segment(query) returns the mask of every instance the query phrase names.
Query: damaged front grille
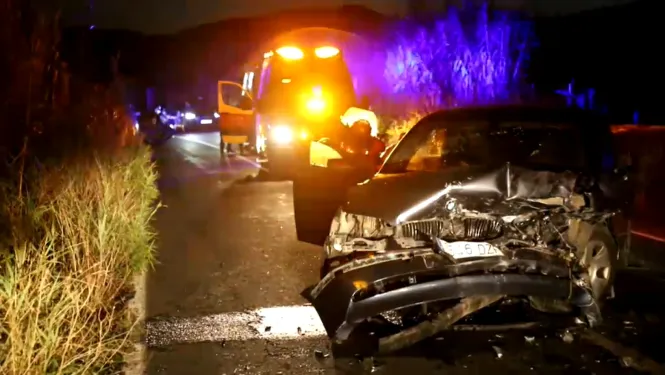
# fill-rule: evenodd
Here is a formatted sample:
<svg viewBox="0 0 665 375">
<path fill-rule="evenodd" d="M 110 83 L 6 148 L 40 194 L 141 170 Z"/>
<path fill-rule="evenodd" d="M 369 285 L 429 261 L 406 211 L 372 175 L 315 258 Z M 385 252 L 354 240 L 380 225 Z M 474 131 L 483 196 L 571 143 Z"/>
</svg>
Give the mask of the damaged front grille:
<svg viewBox="0 0 665 375">
<path fill-rule="evenodd" d="M 495 238 L 501 235 L 502 227 L 502 223 L 499 219 L 481 218 L 456 218 L 454 219 L 441 219 L 425 220 L 407 223 L 401 225 L 402 236 L 417 238 L 432 238 L 432 237 L 449 240 L 483 241 Z"/>
</svg>

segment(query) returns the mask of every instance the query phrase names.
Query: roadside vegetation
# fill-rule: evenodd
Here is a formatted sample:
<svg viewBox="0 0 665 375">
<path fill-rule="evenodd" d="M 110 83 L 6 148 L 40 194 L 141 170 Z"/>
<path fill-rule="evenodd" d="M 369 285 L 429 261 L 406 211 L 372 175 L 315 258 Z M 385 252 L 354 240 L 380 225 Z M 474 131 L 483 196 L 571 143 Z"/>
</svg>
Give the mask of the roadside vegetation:
<svg viewBox="0 0 665 375">
<path fill-rule="evenodd" d="M 1 93 L 0 122 L 2 162 L 0 170 L 0 374 L 89 374 L 121 372 L 127 354 L 135 350 L 134 343 L 142 332 L 127 303 L 133 294 L 133 278 L 152 265 L 154 234 L 150 224 L 157 205 L 156 174 L 149 151 L 132 132 L 132 122 L 123 110 L 121 92 L 113 82 L 102 86 L 92 86 L 69 71 L 59 58 L 57 18 L 29 11 L 20 0 L 4 2 L 0 11 L 0 44 L 6 52 L 0 59 L 5 76 Z"/>
<path fill-rule="evenodd" d="M 381 132 L 386 134 L 389 144 L 395 142 L 422 117 L 437 110 L 462 106 L 495 104 L 517 102 L 532 94 L 532 86 L 526 82 L 526 73 L 533 48 L 536 44 L 534 25 L 517 12 L 494 10 L 485 3 L 480 7 L 470 4 L 460 9 L 451 7 L 443 14 L 433 16 L 427 20 L 404 20 L 393 26 L 386 37 L 381 53 L 384 57 L 383 81 L 382 97 L 375 107 L 377 112 L 383 115 Z"/>
</svg>

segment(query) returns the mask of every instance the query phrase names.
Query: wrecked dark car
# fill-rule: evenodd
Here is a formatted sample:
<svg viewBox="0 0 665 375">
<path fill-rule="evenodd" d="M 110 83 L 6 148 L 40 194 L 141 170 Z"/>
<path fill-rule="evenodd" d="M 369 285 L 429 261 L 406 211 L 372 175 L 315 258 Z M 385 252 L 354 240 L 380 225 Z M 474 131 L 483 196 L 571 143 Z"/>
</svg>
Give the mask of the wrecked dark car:
<svg viewBox="0 0 665 375">
<path fill-rule="evenodd" d="M 630 182 L 614 157 L 608 123 L 600 117 L 576 110 L 505 106 L 448 110 L 428 115 L 413 127 L 387 157 L 377 174 L 375 169 L 346 164 L 343 160 L 329 160 L 327 168 L 312 167 L 294 182 L 294 209 L 299 240 L 323 246 L 325 254 L 320 280 L 309 296 L 331 338 L 343 343 L 361 323 L 373 320 L 391 324 L 398 332 L 379 339 L 379 350 L 397 349 L 449 328 L 492 304 L 519 303 L 540 313 L 564 314 L 591 326 L 601 323 L 601 303 L 611 295 L 614 276 L 623 254 L 613 220 L 624 211 Z"/>
</svg>

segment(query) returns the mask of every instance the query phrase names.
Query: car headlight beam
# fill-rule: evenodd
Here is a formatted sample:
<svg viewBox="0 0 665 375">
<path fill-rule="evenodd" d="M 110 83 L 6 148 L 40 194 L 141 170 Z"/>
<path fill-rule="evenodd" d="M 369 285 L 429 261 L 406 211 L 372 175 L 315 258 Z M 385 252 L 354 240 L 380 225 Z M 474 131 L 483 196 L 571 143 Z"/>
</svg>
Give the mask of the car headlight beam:
<svg viewBox="0 0 665 375">
<path fill-rule="evenodd" d="M 271 133 L 273 141 L 280 144 L 285 144 L 289 143 L 293 140 L 294 136 L 292 129 L 290 127 L 283 125 L 279 125 L 272 128 Z"/>
</svg>

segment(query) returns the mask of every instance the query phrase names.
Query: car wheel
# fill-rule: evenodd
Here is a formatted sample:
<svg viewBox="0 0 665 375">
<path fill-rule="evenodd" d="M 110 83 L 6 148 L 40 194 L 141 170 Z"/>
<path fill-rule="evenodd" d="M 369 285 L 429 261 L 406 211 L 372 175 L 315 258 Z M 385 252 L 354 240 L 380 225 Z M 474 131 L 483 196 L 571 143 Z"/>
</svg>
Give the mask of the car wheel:
<svg viewBox="0 0 665 375">
<path fill-rule="evenodd" d="M 606 227 L 599 226 L 594 229 L 581 255 L 581 263 L 587 267 L 588 277 L 588 282 L 594 296 L 599 304 L 610 296 L 614 282 L 616 273 L 618 249 L 616 242 Z"/>
</svg>

